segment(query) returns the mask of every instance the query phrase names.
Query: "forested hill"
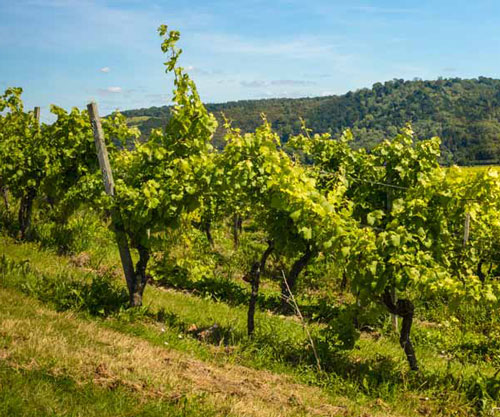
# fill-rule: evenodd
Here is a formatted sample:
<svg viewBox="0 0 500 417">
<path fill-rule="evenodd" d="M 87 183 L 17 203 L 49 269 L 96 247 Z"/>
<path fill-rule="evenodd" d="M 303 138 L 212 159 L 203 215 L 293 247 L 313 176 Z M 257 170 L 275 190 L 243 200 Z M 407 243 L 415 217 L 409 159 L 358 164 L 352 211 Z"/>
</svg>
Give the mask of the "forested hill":
<svg viewBox="0 0 500 417">
<path fill-rule="evenodd" d="M 359 146 L 370 147 L 382 139 L 393 136 L 406 122 L 411 122 L 420 139 L 439 135 L 442 139 L 443 163 L 473 164 L 500 163 L 500 80 L 483 77 L 465 80 L 457 78 L 428 81 L 417 80 L 413 81 L 395 80 L 374 84 L 371 89 L 366 88 L 342 95 L 312 98 L 251 100 L 214 104 L 208 104 L 207 108 L 221 121 L 221 112 L 243 131 L 251 131 L 261 123 L 260 113 L 264 113 L 285 142 L 289 136 L 299 132 L 301 124 L 299 118 L 304 118 L 313 132 L 331 132 L 334 136 L 346 128 L 351 128 Z M 169 115 L 169 106 L 123 111 L 131 123 L 138 126 L 146 136 L 152 128 L 163 126 Z M 217 147 L 222 145 L 222 129 L 220 126 L 214 140 Z"/>
</svg>

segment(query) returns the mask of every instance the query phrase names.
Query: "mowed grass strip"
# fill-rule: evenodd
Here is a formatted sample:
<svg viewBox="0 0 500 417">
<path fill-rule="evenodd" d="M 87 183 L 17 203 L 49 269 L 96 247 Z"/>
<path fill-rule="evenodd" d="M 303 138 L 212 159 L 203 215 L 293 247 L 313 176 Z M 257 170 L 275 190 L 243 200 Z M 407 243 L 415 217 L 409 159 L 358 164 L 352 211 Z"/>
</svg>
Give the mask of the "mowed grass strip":
<svg viewBox="0 0 500 417">
<path fill-rule="evenodd" d="M 217 415 L 216 410 L 211 410 L 194 396 L 187 396 L 169 401 L 149 399 L 144 399 L 121 387 L 116 387 L 111 390 L 92 383 L 78 383 L 69 377 L 53 375 L 50 370 L 22 368 L 18 366 L 10 366 L 0 360 L 0 416 L 4 417 L 33 416 L 39 417 L 46 416 L 85 417 L 148 417 L 167 416 L 174 417 L 203 415 L 208 417 Z"/>
<path fill-rule="evenodd" d="M 229 364 L 217 366 L 195 359 L 183 353 L 155 346 L 143 340 L 108 329 L 95 322 L 82 319 L 71 313 L 58 313 L 45 308 L 39 303 L 12 290 L 0 289 L 0 360 L 3 372 L 11 379 L 16 378 L 14 371 L 26 376 L 27 382 L 42 377 L 48 391 L 60 390 L 60 381 L 69 381 L 70 391 L 81 391 L 90 393 L 87 398 L 97 398 L 103 393 L 95 387 L 111 392 L 110 397 L 105 400 L 113 405 L 113 397 L 127 394 L 126 401 L 147 402 L 172 404 L 189 402 L 193 397 L 194 409 L 205 410 L 204 414 L 235 416 L 304 416 L 313 415 L 324 416 L 351 415 L 344 404 L 330 404 L 327 397 L 318 389 L 294 383 L 288 377 Z M 73 409 L 72 414 L 65 408 L 80 407 L 77 400 L 64 405 L 64 399 L 58 399 L 60 413 L 53 409 L 55 415 L 80 415 Z"/>
<path fill-rule="evenodd" d="M 257 331 L 253 340 L 246 339 L 246 310 L 244 306 L 234 306 L 179 291 L 167 290 L 148 286 L 146 291 L 147 315 L 136 315 L 130 310 L 103 318 L 95 317 L 71 308 L 74 319 L 90 321 L 102 328 L 138 339 L 162 349 L 169 349 L 216 367 L 238 366 L 268 373 L 285 374 L 288 381 L 300 385 L 316 385 L 327 402 L 341 408 L 341 415 L 360 416 L 367 412 L 369 416 L 398 414 L 408 416 L 417 416 L 423 414 L 468 416 L 475 412 L 476 394 L 468 392 L 475 375 L 491 376 L 496 372 L 491 362 L 471 363 L 445 360 L 428 341 L 421 346 L 419 339 L 444 332 L 443 328 L 421 329 L 417 320 L 414 330 L 417 352 L 423 370 L 418 373 L 410 373 L 396 335 L 363 334 L 356 347 L 345 355 L 330 354 L 325 360 L 332 360 L 334 372 L 317 374 L 303 342 L 306 337 L 300 323 L 292 317 L 287 318 L 264 312 L 258 312 Z M 29 293 L 25 287 L 38 281 L 45 275 L 65 281 L 92 281 L 96 274 L 93 268 L 76 266 L 72 259 L 58 256 L 31 243 L 19 244 L 8 238 L 0 238 L 0 253 L 22 265 L 26 262 L 31 272 L 28 277 L 7 268 L 0 277 L 4 287 Z M 223 333 L 220 342 L 198 338 L 191 332 L 191 328 L 204 329 L 216 324 Z M 45 300 L 50 308 L 58 308 L 57 293 Z M 309 330 L 316 332 L 318 326 L 312 323 Z M 120 286 L 124 285 L 123 279 L 115 277 Z M 295 403 L 295 396 L 289 395 L 290 402 Z M 34 297 L 39 298 L 35 290 Z"/>
</svg>

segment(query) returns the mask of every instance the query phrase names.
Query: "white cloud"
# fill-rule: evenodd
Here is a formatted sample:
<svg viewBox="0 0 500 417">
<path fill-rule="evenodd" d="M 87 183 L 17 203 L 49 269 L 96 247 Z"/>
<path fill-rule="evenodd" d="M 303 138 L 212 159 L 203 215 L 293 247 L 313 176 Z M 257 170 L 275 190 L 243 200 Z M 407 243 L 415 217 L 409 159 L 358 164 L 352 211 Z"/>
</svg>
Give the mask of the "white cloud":
<svg viewBox="0 0 500 417">
<path fill-rule="evenodd" d="M 313 94 L 311 94 L 304 91 L 292 91 L 284 90 L 276 91 L 265 90 L 258 92 L 253 96 L 257 99 L 260 98 L 298 98 L 316 96 Z"/>
<path fill-rule="evenodd" d="M 146 42 L 156 39 L 155 28 L 162 22 L 158 16 L 158 6 L 154 5 L 140 9 L 121 7 L 115 2 L 110 2 L 103 0 L 18 0 L 9 2 L 5 7 L 9 14 L 16 17 L 16 22 L 22 21 L 18 31 L 13 33 L 12 26 L 6 25 L 0 26 L 0 42 L 26 47 L 30 45 L 42 49 L 67 48 L 78 34 L 85 33 L 81 38 L 78 47 L 79 52 L 86 49 L 95 50 L 97 44 L 104 48 L 115 48 L 127 45 L 128 50 L 139 49 L 144 53 L 149 51 L 144 46 Z M 37 17 L 40 13 L 46 15 L 51 12 L 54 14 L 52 24 L 47 24 Z M 154 53 L 158 51 L 158 43 L 155 43 Z M 34 38 L 29 33 L 38 33 Z M 182 19 L 177 17 L 176 22 Z M 52 29 L 57 25 L 57 30 Z M 0 6 L 4 6 L 0 0 Z M 173 23 L 173 27 L 178 27 Z"/>
<path fill-rule="evenodd" d="M 186 71 L 191 73 L 192 74 L 201 75 L 205 76 L 218 74 L 221 72 L 217 70 L 207 70 L 197 67 L 193 65 L 188 65 L 185 69 Z"/>
<path fill-rule="evenodd" d="M 280 40 L 271 41 L 267 40 L 244 38 L 233 36 L 206 33 L 200 35 L 199 42 L 205 43 L 207 47 L 218 53 L 244 55 L 267 56 L 276 56 L 297 59 L 324 58 L 327 56 L 334 57 L 340 60 L 344 60 L 349 57 L 341 54 L 336 51 L 338 45 L 330 39 L 324 39 L 312 36 L 303 37 L 284 41 Z"/>
<path fill-rule="evenodd" d="M 123 90 L 121 87 L 117 86 L 113 86 L 103 89 L 99 89 L 99 93 L 103 95 L 112 94 L 119 94 L 123 92 Z"/>
<path fill-rule="evenodd" d="M 278 80 L 272 80 L 270 83 L 275 86 L 304 86 L 317 84 L 315 82 L 307 80 L 297 80 L 282 79 Z"/>
<path fill-rule="evenodd" d="M 262 80 L 244 81 L 240 83 L 243 87 L 252 88 L 259 88 L 273 86 L 273 87 L 278 86 L 288 86 L 292 87 L 305 86 L 315 85 L 316 83 L 312 81 L 308 80 L 300 80 L 280 79 L 275 80 L 267 81 Z"/>
<path fill-rule="evenodd" d="M 109 73 L 111 71 L 110 67 L 105 66 L 105 67 L 100 68 L 100 70 L 99 71 L 103 73 Z"/>
<path fill-rule="evenodd" d="M 241 85 L 244 87 L 253 88 L 260 88 L 265 86 L 268 84 L 264 81 L 259 80 L 256 80 L 252 81 L 241 81 Z"/>
</svg>

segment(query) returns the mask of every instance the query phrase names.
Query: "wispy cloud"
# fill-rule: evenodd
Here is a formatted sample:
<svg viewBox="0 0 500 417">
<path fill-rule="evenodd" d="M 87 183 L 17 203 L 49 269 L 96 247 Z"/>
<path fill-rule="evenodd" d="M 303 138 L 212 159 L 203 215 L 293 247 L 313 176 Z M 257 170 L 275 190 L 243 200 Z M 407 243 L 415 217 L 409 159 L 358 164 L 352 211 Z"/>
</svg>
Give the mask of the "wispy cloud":
<svg viewBox="0 0 500 417">
<path fill-rule="evenodd" d="M 210 75 L 214 74 L 214 71 L 211 71 L 200 68 L 193 65 L 189 65 L 184 69 L 188 72 L 192 74 L 203 75 Z"/>
<path fill-rule="evenodd" d="M 305 86 L 317 84 L 313 81 L 307 80 L 294 80 L 282 79 L 280 80 L 274 80 L 270 81 L 271 85 L 280 86 Z"/>
<path fill-rule="evenodd" d="M 369 85 L 377 81 L 395 78 L 429 77 L 489 73 L 496 67 L 492 57 L 478 58 L 477 44 L 486 43 L 482 51 L 496 48 L 495 27 L 484 24 L 500 14 L 500 5 L 495 4 L 496 14 L 492 11 L 480 19 L 470 11 L 486 8 L 471 4 L 466 8 L 437 7 L 433 4 L 363 0 L 340 2 L 321 0 L 307 3 L 299 0 L 249 1 L 236 7 L 230 0 L 208 2 L 201 0 L 179 1 L 173 9 L 166 0 L 143 1 L 136 0 L 0 0 L 0 57 L 0 79 L 11 85 L 25 85 L 28 107 L 53 102 L 68 108 L 74 105 L 86 105 L 85 96 L 94 95 L 103 106 L 128 108 L 163 104 L 170 99 L 172 75 L 165 77 L 156 29 L 161 22 L 182 33 L 180 45 L 185 51 L 180 62 L 196 82 L 203 99 L 213 102 L 261 97 L 298 96 L 339 93 Z M 431 34 L 439 19 L 442 36 L 438 46 Z M 29 64 L 34 58 L 39 67 L 35 78 Z M 452 18 L 460 14 L 464 19 L 458 26 Z M 456 51 L 452 45 L 464 45 Z M 143 84 L 145 89 L 138 90 L 138 83 Z M 80 39 L 76 47 L 73 39 Z"/>
<path fill-rule="evenodd" d="M 283 86 L 298 87 L 314 85 L 317 84 L 313 81 L 307 80 L 297 80 L 281 79 L 276 80 L 272 80 L 268 81 L 264 80 L 242 81 L 240 83 L 243 87 L 252 88 L 258 88 L 274 86 Z"/>
<path fill-rule="evenodd" d="M 240 83 L 243 87 L 254 88 L 261 88 L 266 86 L 266 82 L 258 80 L 255 80 L 251 81 L 241 81 L 241 83 Z"/>
<path fill-rule="evenodd" d="M 150 94 L 146 94 L 144 97 L 149 100 L 151 100 L 155 102 L 165 102 L 162 104 L 170 104 L 171 102 L 171 97 L 169 94 L 151 93 Z"/>
<path fill-rule="evenodd" d="M 334 56 L 340 59 L 344 59 L 349 56 L 341 54 L 337 51 L 338 44 L 330 39 L 322 39 L 318 37 L 310 36 L 287 40 L 270 40 L 254 38 L 244 38 L 230 35 L 212 34 L 209 33 L 201 35 L 208 49 L 218 53 L 241 55 L 250 55 L 262 57 L 271 56 L 285 57 L 297 59 L 305 59 L 325 57 L 325 55 Z"/>
<path fill-rule="evenodd" d="M 308 97 L 313 95 L 303 91 L 295 91 L 281 90 L 277 91 L 267 90 L 262 90 L 253 94 L 254 98 L 295 98 Z"/>
<path fill-rule="evenodd" d="M 333 77 L 331 73 L 313 73 L 307 74 L 307 73 L 302 75 L 306 78 L 310 78 L 321 79 Z"/>
<path fill-rule="evenodd" d="M 234 79 L 221 79 L 216 81 L 217 84 L 224 84 L 224 85 L 237 83 L 238 81 Z"/>
<path fill-rule="evenodd" d="M 17 0 L 13 2 L 6 2 L 5 11 L 16 19 L 25 22 L 14 35 L 9 35 L 8 39 L 16 45 L 28 46 L 33 45 L 41 49 L 67 48 L 77 34 L 86 34 L 79 40 L 78 51 L 89 48 L 94 50 L 98 43 L 102 47 L 114 47 L 125 45 L 129 48 L 144 48 L 144 42 L 152 38 L 155 30 L 159 23 L 154 5 L 144 9 L 128 8 L 100 0 Z M 0 28 L 0 41 L 6 42 L 3 38 L 4 32 L 8 35 L 13 30 L 9 27 Z M 57 25 L 57 30 L 53 29 L 55 25 L 47 25 L 42 23 L 49 16 Z M 34 31 L 38 36 L 27 36 Z"/>
<path fill-rule="evenodd" d="M 98 90 L 100 94 L 104 95 L 113 94 L 119 94 L 123 92 L 123 90 L 121 87 L 117 86 L 112 86 L 102 89 L 100 89 Z"/>
</svg>

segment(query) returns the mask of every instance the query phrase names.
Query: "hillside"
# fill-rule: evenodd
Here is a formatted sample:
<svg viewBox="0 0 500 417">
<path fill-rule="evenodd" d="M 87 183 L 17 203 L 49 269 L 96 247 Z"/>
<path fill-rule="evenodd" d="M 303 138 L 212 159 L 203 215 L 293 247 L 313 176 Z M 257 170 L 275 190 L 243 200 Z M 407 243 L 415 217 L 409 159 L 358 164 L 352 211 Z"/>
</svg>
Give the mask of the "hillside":
<svg viewBox="0 0 500 417">
<path fill-rule="evenodd" d="M 182 108 L 174 113 L 168 133 L 158 132 L 129 152 L 110 145 L 108 162 L 103 151 L 96 159 L 94 142 L 131 139 L 124 116 L 102 121 L 103 138 L 93 105 L 88 112 L 59 110 L 56 123 L 39 125 L 31 112 L 24 113 L 18 89 L 4 99 L 13 109 L 0 118 L 0 170 L 2 200 L 0 204 L 0 416 L 326 416 L 456 416 L 490 416 L 498 409 L 500 397 L 500 315 L 500 266 L 498 261 L 500 182 L 495 170 L 446 168 L 438 166 L 439 140 L 431 139 L 415 143 L 408 129 L 394 141 L 383 141 L 371 153 L 355 151 L 348 142 L 304 135 L 293 139 L 293 145 L 317 166 L 305 165 L 282 149 L 269 125 L 243 136 L 235 133 L 219 154 L 212 153 L 211 119 L 193 89 L 188 95 L 181 85 L 177 91 Z M 103 195 L 102 173 L 111 194 L 109 165 L 117 188 L 112 200 Z M 148 116 L 135 116 L 136 123 Z M 389 314 L 400 317 L 399 325 Z"/>
<path fill-rule="evenodd" d="M 220 123 L 222 113 L 243 131 L 253 131 L 261 122 L 261 116 L 263 112 L 285 143 L 291 135 L 300 132 L 300 118 L 305 119 L 309 128 L 316 132 L 331 132 L 334 136 L 347 127 L 353 130 L 358 146 L 370 147 L 384 138 L 392 136 L 407 122 L 411 122 L 419 138 L 426 138 L 437 135 L 442 139 L 442 162 L 466 165 L 496 163 L 500 160 L 500 80 L 483 77 L 467 80 L 456 78 L 427 81 L 417 80 L 411 81 L 395 80 L 374 84 L 371 89 L 362 89 L 342 95 L 313 98 L 250 100 L 207 105 L 208 110 L 215 114 Z M 139 127 L 144 136 L 152 129 L 163 126 L 169 115 L 169 106 L 124 111 L 131 124 Z M 223 128 L 219 127 L 214 141 L 217 146 L 222 146 Z"/>
<path fill-rule="evenodd" d="M 120 308 L 124 284 L 119 272 L 117 254 L 110 245 L 76 256 L 58 256 L 34 243 L 20 243 L 3 235 L 0 239 L 0 410 L 0 416 L 158 416 L 324 416 L 470 416 L 491 406 L 489 394 L 497 388 L 494 362 L 482 360 L 492 351 L 479 351 L 483 346 L 479 334 L 461 333 L 458 329 L 427 321 L 416 321 L 417 350 L 424 368 L 416 374 L 408 370 L 396 336 L 387 330 L 363 332 L 357 348 L 348 353 L 325 352 L 322 363 L 326 372 L 316 373 L 301 324 L 297 320 L 265 311 L 258 311 L 258 332 L 252 341 L 245 337 L 246 308 L 224 296 L 224 279 L 211 282 L 211 288 L 219 288 L 219 301 L 200 292 L 154 286 L 148 288 L 148 306 L 136 311 Z M 311 322 L 308 327 L 316 334 L 323 325 Z M 209 333 L 216 322 L 221 333 Z"/>
</svg>

